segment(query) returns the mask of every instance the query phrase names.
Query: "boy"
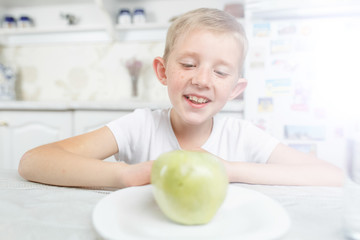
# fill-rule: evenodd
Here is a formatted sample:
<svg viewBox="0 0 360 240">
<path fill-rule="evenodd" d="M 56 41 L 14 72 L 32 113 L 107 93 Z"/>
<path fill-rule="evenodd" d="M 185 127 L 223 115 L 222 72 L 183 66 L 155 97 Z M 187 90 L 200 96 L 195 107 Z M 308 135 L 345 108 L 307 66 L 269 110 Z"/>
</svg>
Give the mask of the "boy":
<svg viewBox="0 0 360 240">
<path fill-rule="evenodd" d="M 146 109 L 139 109 L 126 116 L 111 122 L 106 126 L 92 132 L 35 148 L 26 153 L 22 158 L 19 167 L 20 175 L 31 181 L 64 186 L 103 187 L 119 188 L 149 184 L 152 163 L 161 153 L 177 149 L 208 151 L 221 159 L 226 167 L 230 182 L 242 182 L 258 184 L 297 185 L 340 185 L 342 181 L 341 171 L 335 167 L 314 157 L 289 148 L 245 121 L 228 118 L 216 118 L 216 113 L 220 111 L 227 101 L 233 99 L 245 89 L 247 82 L 241 76 L 241 70 L 244 60 L 247 41 L 242 27 L 233 17 L 222 11 L 214 9 L 198 9 L 185 14 L 176 19 L 170 28 L 167 36 L 164 56 L 155 58 L 153 65 L 157 77 L 162 84 L 167 86 L 172 108 L 153 111 Z M 115 154 L 119 162 L 108 162 L 99 160 Z"/>
</svg>

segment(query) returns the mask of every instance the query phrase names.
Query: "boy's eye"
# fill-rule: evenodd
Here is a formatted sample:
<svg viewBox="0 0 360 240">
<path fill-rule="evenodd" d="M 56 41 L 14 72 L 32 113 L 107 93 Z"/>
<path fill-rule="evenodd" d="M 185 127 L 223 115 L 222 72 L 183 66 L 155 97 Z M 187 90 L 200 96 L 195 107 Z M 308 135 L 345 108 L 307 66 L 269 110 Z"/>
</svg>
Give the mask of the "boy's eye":
<svg viewBox="0 0 360 240">
<path fill-rule="evenodd" d="M 195 65 L 190 63 L 181 63 L 181 65 L 185 68 L 191 68 L 195 67 Z"/>
<path fill-rule="evenodd" d="M 214 70 L 215 73 L 223 77 L 228 76 L 226 75 L 230 75 L 226 73 L 221 71 Z"/>
</svg>

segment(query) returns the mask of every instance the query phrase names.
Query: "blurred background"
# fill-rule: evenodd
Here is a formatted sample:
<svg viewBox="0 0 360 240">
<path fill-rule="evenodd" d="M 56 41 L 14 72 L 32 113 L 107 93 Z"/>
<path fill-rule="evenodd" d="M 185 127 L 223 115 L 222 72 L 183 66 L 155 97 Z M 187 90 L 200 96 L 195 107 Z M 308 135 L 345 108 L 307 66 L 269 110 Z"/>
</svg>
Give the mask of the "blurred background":
<svg viewBox="0 0 360 240">
<path fill-rule="evenodd" d="M 222 9 L 235 16 L 246 30 L 250 45 L 243 72 L 249 83 L 246 92 L 227 105 L 221 113 L 249 120 L 287 144 L 301 151 L 308 152 L 343 168 L 347 167 L 349 140 L 359 136 L 360 100 L 358 90 L 360 86 L 360 2 L 355 0 L 286 0 L 89 0 L 0 0 L 0 168 L 16 168 L 21 155 L 27 150 L 38 145 L 86 132 L 96 128 L 139 107 L 157 108 L 170 106 L 165 87 L 158 83 L 152 69 L 152 59 L 157 56 L 162 56 L 167 28 L 175 17 L 190 10 L 201 7 L 208 7 Z"/>
</svg>

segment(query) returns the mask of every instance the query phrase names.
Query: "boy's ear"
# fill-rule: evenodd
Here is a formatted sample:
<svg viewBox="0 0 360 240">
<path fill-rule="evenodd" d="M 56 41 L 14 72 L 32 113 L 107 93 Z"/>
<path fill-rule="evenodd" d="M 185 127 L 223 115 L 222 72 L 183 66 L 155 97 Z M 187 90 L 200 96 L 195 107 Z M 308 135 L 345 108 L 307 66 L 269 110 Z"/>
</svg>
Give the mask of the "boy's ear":
<svg viewBox="0 0 360 240">
<path fill-rule="evenodd" d="M 232 100 L 242 93 L 245 89 L 247 85 L 247 80 L 243 78 L 240 78 L 235 85 L 228 99 L 228 100 Z"/>
<path fill-rule="evenodd" d="M 158 79 L 163 85 L 167 85 L 166 70 L 165 66 L 165 62 L 163 58 L 161 57 L 156 57 L 153 61 L 153 68 L 156 75 Z"/>
</svg>

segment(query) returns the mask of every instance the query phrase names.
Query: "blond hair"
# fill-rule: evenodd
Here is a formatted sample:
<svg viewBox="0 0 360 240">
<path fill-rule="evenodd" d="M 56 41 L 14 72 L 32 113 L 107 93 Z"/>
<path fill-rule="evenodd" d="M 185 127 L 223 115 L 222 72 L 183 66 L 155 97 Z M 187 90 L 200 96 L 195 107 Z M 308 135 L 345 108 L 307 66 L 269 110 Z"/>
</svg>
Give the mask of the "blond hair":
<svg viewBox="0 0 360 240">
<path fill-rule="evenodd" d="M 168 30 L 163 58 L 166 63 L 168 58 L 172 51 L 177 41 L 180 36 L 184 36 L 188 33 L 192 31 L 197 29 L 206 30 L 217 33 L 232 33 L 234 37 L 238 40 L 240 47 L 242 50 L 242 56 L 240 56 L 240 69 L 242 66 L 246 55 L 247 49 L 247 40 L 244 29 L 241 24 L 237 21 L 235 17 L 223 11 L 217 9 L 203 8 L 198 8 L 200 9 L 193 10 L 182 15 L 175 19 L 171 25 Z"/>
</svg>

